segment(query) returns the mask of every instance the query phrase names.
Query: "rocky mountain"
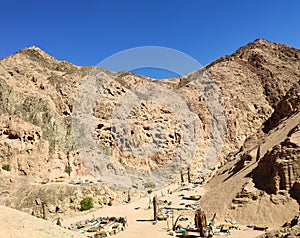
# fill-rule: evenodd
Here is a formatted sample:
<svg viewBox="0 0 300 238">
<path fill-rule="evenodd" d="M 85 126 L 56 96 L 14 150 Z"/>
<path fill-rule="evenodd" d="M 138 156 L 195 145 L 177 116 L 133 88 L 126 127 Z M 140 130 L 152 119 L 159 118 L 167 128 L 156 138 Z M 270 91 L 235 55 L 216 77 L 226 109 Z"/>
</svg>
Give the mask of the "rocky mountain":
<svg viewBox="0 0 300 238">
<path fill-rule="evenodd" d="M 207 208 L 211 214 L 215 212 L 219 213 L 220 218 L 233 217 L 243 223 L 255 222 L 282 225 L 284 221 L 291 220 L 293 216 L 299 209 L 299 177 L 300 173 L 299 162 L 299 137 L 298 133 L 299 121 L 299 50 L 282 45 L 258 40 L 238 50 L 230 58 L 234 57 L 235 61 L 240 62 L 253 72 L 257 73 L 252 78 L 258 77 L 264 97 L 271 109 L 271 113 L 267 112 L 268 116 L 256 130 L 245 139 L 240 148 L 229 154 L 225 163 L 215 174 L 207 186 L 211 188 L 202 201 L 202 206 Z M 259 100 L 253 104 L 256 108 Z M 219 205 L 214 207 L 214 203 Z M 283 71 L 279 70 L 282 66 Z M 295 65 L 289 68 L 293 64 Z"/>
<path fill-rule="evenodd" d="M 0 203 L 37 215 L 40 207 L 32 210 L 32 206 L 40 196 L 49 205 L 52 217 L 61 212 L 79 209 L 79 201 L 87 194 L 99 196 L 97 206 L 102 206 L 109 197 L 114 197 L 116 202 L 123 202 L 122 192 L 114 191 L 102 184 L 103 190 L 71 188 L 66 184 L 59 185 L 64 192 L 74 196 L 75 202 L 65 201 L 60 195 L 59 189 L 51 189 L 57 184 L 38 185 L 33 181 L 47 179 L 56 180 L 61 176 L 67 181 L 84 177 L 97 180 L 97 173 L 103 173 L 101 178 L 109 178 L 112 172 L 116 179 L 124 173 L 123 168 L 145 174 L 160 168 L 166 168 L 166 174 L 173 174 L 173 180 L 190 161 L 182 161 L 180 157 L 192 157 L 191 167 L 193 180 L 212 174 L 207 185 L 208 191 L 200 204 L 210 214 L 216 212 L 221 219 L 229 215 L 242 222 L 258 221 L 264 223 L 267 218 L 270 223 L 277 225 L 291 219 L 299 209 L 299 114 L 300 50 L 284 45 L 258 39 L 239 49 L 230 56 L 224 56 L 203 68 L 179 78 L 169 79 L 159 81 L 127 72 L 114 73 L 102 68 L 82 67 L 58 60 L 36 47 L 30 47 L 0 60 L 0 163 L 3 168 L 9 166 L 10 171 L 0 170 L 1 181 L 0 189 L 9 192 L 9 197 L 0 195 Z M 97 163 L 88 156 L 100 156 L 94 148 L 101 146 L 101 152 L 111 160 L 113 165 Z M 26 180 L 27 187 L 25 199 L 18 197 L 18 190 L 12 189 L 10 180 L 20 184 Z M 136 179 L 130 184 L 137 189 L 148 181 Z M 82 86 L 93 79 L 93 74 L 102 76 L 86 88 Z M 88 126 L 78 123 L 83 119 L 92 119 Z M 187 111 L 186 121 L 182 120 L 182 112 L 186 105 Z M 125 114 L 127 118 L 126 131 L 122 131 Z M 65 169 L 69 165 L 72 169 L 69 179 Z M 90 118 L 84 118 L 82 112 L 92 113 Z M 130 140 L 122 140 L 121 133 L 125 133 Z M 163 95 L 161 100 L 157 97 L 151 97 L 151 89 L 154 96 Z M 176 166 L 168 168 L 169 163 L 177 163 Z M 149 96 L 139 99 L 140 94 Z M 152 152 L 145 156 L 142 151 Z M 51 199 L 46 194 L 51 190 Z M 153 143 L 156 148 L 146 146 Z M 130 104 L 130 110 L 125 109 Z M 172 172 L 173 167 L 178 170 Z M 152 181 L 159 185 L 159 181 Z"/>
</svg>

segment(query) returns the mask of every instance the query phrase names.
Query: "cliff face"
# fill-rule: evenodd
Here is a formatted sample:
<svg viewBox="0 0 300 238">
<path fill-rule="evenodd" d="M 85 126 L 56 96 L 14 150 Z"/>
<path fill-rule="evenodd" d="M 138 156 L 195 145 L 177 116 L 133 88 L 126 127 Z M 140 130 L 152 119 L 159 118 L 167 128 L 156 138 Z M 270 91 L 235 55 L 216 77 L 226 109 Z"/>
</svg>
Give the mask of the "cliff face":
<svg viewBox="0 0 300 238">
<path fill-rule="evenodd" d="M 298 111 L 299 111 L 300 91 L 299 87 L 300 87 L 299 81 L 293 85 L 292 86 L 282 100 L 274 107 L 274 111 L 268 120 L 266 120 L 263 124 L 263 130 L 266 134 L 267 133 L 272 129 L 279 125 L 280 121 L 285 118 L 290 116 L 294 113 Z"/>
<path fill-rule="evenodd" d="M 254 171 L 253 177 L 256 185 L 259 189 L 266 191 L 271 194 L 276 194 L 282 191 L 288 192 L 300 202 L 299 192 L 300 165 L 299 152 L 299 124 L 292 132 L 288 138 L 280 144 L 275 146 L 268 152 L 265 155 L 259 162 L 257 167 Z"/>
<path fill-rule="evenodd" d="M 115 112 L 128 102 L 128 95 L 132 96 L 136 90 L 148 85 L 161 90 L 161 95 L 166 95 L 173 90 L 177 92 L 196 118 L 197 124 L 194 128 L 198 134 L 197 138 L 193 141 L 198 149 L 191 164 L 194 180 L 202 175 L 201 165 L 216 154 L 218 160 L 207 164 L 206 171 L 219 170 L 210 184 L 214 189 L 220 185 L 230 191 L 228 197 L 222 201 L 215 195 L 216 203 L 222 202 L 225 214 L 228 209 L 239 210 L 242 218 L 245 204 L 255 204 L 262 196 L 266 205 L 271 193 L 278 199 L 291 204 L 293 212 L 296 206 L 292 198 L 282 199 L 277 197 L 284 190 L 294 198 L 299 199 L 299 178 L 298 144 L 292 141 L 298 136 L 294 120 L 289 120 L 298 110 L 299 101 L 298 84 L 300 76 L 300 51 L 291 47 L 259 39 L 239 49 L 233 55 L 222 57 L 204 68 L 205 70 L 193 72 L 180 78 L 157 81 L 149 78 L 126 72 L 114 73 L 104 69 L 96 69 L 99 74 L 103 73 L 109 78 L 115 78 L 99 95 L 92 112 L 93 125 L 91 133 L 95 143 L 101 146 L 111 161 L 116 165 L 112 170 L 87 162 L 79 151 L 77 144 L 89 145 L 89 141 L 78 141 L 78 137 L 74 139 L 74 108 L 80 96 L 80 90 L 94 68 L 76 66 L 66 62 L 57 60 L 36 47 L 25 49 L 0 61 L 0 165 L 8 164 L 11 168 L 10 172 L 0 171 L 4 174 L 34 177 L 38 179 L 47 178 L 53 179 L 68 175 L 64 172 L 66 164 L 72 167 L 71 178 L 93 177 L 92 171 L 99 169 L 110 171 L 115 171 L 122 167 L 144 172 L 151 171 L 169 164 L 180 150 L 186 155 L 188 150 L 180 143 L 191 136 L 183 131 L 182 123 L 175 112 L 180 110 L 180 99 L 173 100 L 175 110 L 152 99 L 140 101 L 129 114 L 126 123 L 128 135 L 131 141 L 126 150 L 121 145 L 126 143 L 117 136 L 116 121 L 121 125 L 122 117 Z M 148 143 L 157 145 L 159 150 L 146 156 L 140 156 L 132 152 L 136 148 L 147 148 Z M 196 78 L 203 73 L 215 83 L 202 79 Z M 103 81 L 95 81 L 95 88 L 100 91 Z M 208 104 L 219 105 L 220 113 L 213 113 L 215 108 Z M 212 97 L 209 93 L 212 88 L 218 93 L 217 97 Z M 287 125 L 283 127 L 282 120 L 286 120 Z M 259 147 L 261 156 L 256 155 Z M 207 207 L 214 206 L 207 202 Z M 267 195 L 262 195 L 264 190 Z"/>
<path fill-rule="evenodd" d="M 74 174 L 84 175 L 84 172 L 79 172 L 81 164 L 76 156 L 72 151 L 71 112 L 76 91 L 81 79 L 79 75 L 83 74 L 83 70 L 78 67 L 66 62 L 60 62 L 45 53 L 36 47 L 32 47 L 21 51 L 16 54 L 1 60 L 0 65 L 0 89 L 1 93 L 0 98 L 1 103 L 0 107 L 2 122 L 2 155 L 1 153 L 2 163 L 10 163 L 12 173 L 23 175 L 34 175 L 42 178 L 59 176 L 68 162 L 67 156 L 74 167 Z M 14 137 L 11 133 L 15 133 Z"/>
<path fill-rule="evenodd" d="M 266 191 L 272 194 L 276 194 L 283 190 L 284 191 L 289 192 L 300 204 L 299 195 L 299 183 L 300 171 L 299 148 L 299 140 L 300 136 L 299 131 L 299 123 L 295 127 L 290 130 L 282 142 L 279 143 L 270 148 L 259 162 L 257 167 L 252 174 L 257 187 Z M 271 129 L 278 128 L 280 124 L 288 124 L 287 118 L 296 123 L 296 119 L 299 113 L 300 93 L 300 84 L 296 82 L 283 98 L 276 106 L 274 111 L 268 120 L 264 124 L 262 130 L 265 131 L 270 132 Z M 290 126 L 295 123 L 289 123 Z"/>
</svg>

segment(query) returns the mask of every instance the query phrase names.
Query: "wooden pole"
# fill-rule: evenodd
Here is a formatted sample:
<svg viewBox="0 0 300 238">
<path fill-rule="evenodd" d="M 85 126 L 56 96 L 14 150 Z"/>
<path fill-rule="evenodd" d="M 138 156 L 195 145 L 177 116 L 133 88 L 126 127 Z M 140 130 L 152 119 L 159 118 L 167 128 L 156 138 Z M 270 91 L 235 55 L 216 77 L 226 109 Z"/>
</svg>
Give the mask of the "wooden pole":
<svg viewBox="0 0 300 238">
<path fill-rule="evenodd" d="M 188 175 L 188 183 L 191 183 L 190 168 L 189 166 L 188 168 L 188 173 L 187 171 Z"/>
<path fill-rule="evenodd" d="M 215 212 L 211 221 L 211 225 L 214 226 L 216 225 L 217 221 L 216 213 Z"/>
<path fill-rule="evenodd" d="M 256 161 L 256 162 L 259 161 L 260 157 L 260 155 L 261 147 L 259 146 L 257 150 Z"/>
<path fill-rule="evenodd" d="M 174 209 L 172 209 L 172 228 L 175 232 L 174 225 Z"/>
<path fill-rule="evenodd" d="M 43 219 L 47 220 L 49 217 L 48 208 L 46 203 L 44 202 L 42 202 L 42 209 L 43 215 Z"/>
<path fill-rule="evenodd" d="M 200 234 L 201 237 L 205 236 L 204 235 L 205 230 L 207 226 L 205 213 L 201 209 L 197 209 L 195 215 L 195 225 L 198 230 L 199 230 Z"/>
<path fill-rule="evenodd" d="M 181 183 L 184 183 L 183 172 L 181 170 Z"/>
<path fill-rule="evenodd" d="M 157 196 L 155 195 L 153 199 L 153 205 L 154 217 L 154 221 L 157 221 Z"/>
<path fill-rule="evenodd" d="M 175 221 L 175 223 L 173 225 L 173 231 L 177 230 L 176 229 L 176 226 L 178 221 L 181 216 L 182 218 L 182 215 L 180 214 Z M 174 216 L 173 215 L 173 217 L 174 217 Z"/>
</svg>

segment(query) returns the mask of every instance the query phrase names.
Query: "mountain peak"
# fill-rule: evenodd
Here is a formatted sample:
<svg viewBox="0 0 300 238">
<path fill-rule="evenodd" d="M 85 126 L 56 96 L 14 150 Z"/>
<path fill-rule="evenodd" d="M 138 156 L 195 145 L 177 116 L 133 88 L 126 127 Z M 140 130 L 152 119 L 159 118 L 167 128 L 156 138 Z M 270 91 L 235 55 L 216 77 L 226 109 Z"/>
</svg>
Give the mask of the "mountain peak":
<svg viewBox="0 0 300 238">
<path fill-rule="evenodd" d="M 37 47 L 39 46 L 34 45 L 26 48 L 23 49 L 27 49 L 39 51 L 43 51 L 44 53 L 44 51 L 40 49 L 42 48 Z"/>
<path fill-rule="evenodd" d="M 17 51 L 17 55 L 19 53 L 24 54 L 28 56 L 33 59 L 39 59 L 37 60 L 45 59 L 53 61 L 59 61 L 56 58 L 50 55 L 43 50 L 37 46 L 31 46 L 27 48 L 25 48 L 23 49 L 18 52 Z"/>
</svg>

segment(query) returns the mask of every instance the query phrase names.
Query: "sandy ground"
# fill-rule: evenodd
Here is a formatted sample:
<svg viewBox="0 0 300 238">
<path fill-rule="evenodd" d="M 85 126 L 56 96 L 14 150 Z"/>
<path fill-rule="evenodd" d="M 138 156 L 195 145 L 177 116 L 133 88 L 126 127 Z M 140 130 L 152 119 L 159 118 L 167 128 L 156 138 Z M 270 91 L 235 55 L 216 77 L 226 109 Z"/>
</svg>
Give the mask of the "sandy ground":
<svg viewBox="0 0 300 238">
<path fill-rule="evenodd" d="M 0 205 L 0 237 L 3 238 L 51 238 L 55 237 L 60 238 L 68 238 L 72 237 L 77 238 L 83 238 L 86 236 L 69 231 L 51 223 L 51 222 L 41 219 L 39 219 L 26 213 L 25 213 Z"/>
<path fill-rule="evenodd" d="M 73 223 L 94 217 L 107 216 L 126 216 L 128 220 L 128 226 L 125 231 L 119 232 L 115 237 L 124 238 L 160 238 L 173 237 L 168 235 L 168 231 L 172 226 L 172 219 L 170 218 L 166 221 L 158 221 L 158 223 L 154 225 L 152 221 L 153 217 L 153 209 L 148 209 L 149 201 L 149 197 L 144 197 L 128 204 L 107 207 L 86 213 L 82 215 L 76 215 L 72 217 L 64 217 L 63 226 L 68 226 Z M 190 204 L 194 204 L 198 202 L 183 199 L 178 195 L 184 194 L 185 196 L 192 195 L 203 195 L 206 190 L 202 187 L 197 187 L 189 191 L 185 190 L 181 191 L 179 187 L 174 185 L 170 187 L 154 192 L 151 196 L 157 195 L 160 200 L 172 201 L 172 207 L 185 207 L 181 203 Z M 232 238 L 238 238 L 242 237 L 249 238 L 254 238 L 264 233 L 260 231 L 255 231 L 247 229 L 245 225 L 238 224 L 242 230 L 234 230 L 230 236 Z M 183 222 L 179 221 L 177 224 L 185 225 L 194 224 L 194 211 L 181 210 L 179 211 L 174 211 L 174 222 L 180 214 L 189 219 Z M 171 194 L 168 194 L 167 189 L 169 188 L 172 190 L 178 189 Z M 165 195 L 163 197 L 161 192 Z"/>
</svg>

